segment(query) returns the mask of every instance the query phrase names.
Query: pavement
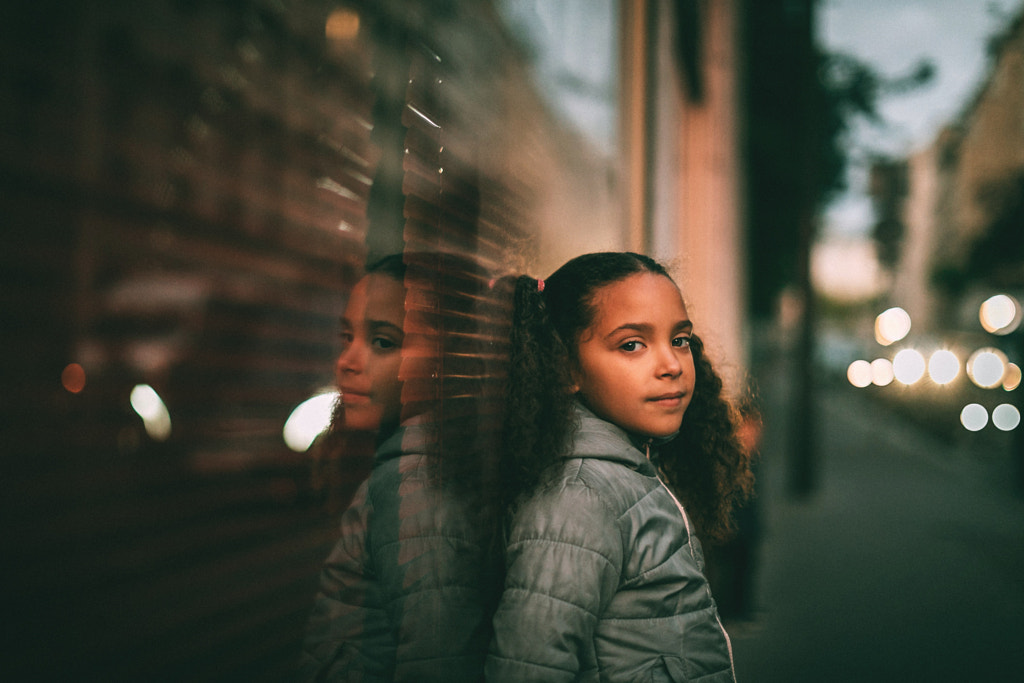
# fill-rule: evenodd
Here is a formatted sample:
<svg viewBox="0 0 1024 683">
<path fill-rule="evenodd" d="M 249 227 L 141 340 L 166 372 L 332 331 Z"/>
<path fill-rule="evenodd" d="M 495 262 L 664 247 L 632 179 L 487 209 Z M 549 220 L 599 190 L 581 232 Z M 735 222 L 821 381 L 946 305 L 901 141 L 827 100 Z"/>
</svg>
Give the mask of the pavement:
<svg viewBox="0 0 1024 683">
<path fill-rule="evenodd" d="M 907 424 L 865 393 L 837 380 L 822 387 L 817 400 L 819 483 L 812 495 L 800 501 L 786 493 L 790 379 L 778 365 L 759 378 L 766 424 L 759 475 L 758 508 L 762 526 L 755 576 L 754 616 L 729 623 L 739 683 L 1015 681 L 1024 680 L 1024 494 L 1015 486 L 1007 438 L 968 434 L 945 441 Z"/>
</svg>

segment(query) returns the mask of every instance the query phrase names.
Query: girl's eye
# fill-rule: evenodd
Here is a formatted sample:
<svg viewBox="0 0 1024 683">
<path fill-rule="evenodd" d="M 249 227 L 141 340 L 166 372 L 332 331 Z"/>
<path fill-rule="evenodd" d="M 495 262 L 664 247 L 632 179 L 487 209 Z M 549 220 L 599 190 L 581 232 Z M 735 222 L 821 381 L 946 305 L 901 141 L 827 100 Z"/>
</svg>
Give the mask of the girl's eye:
<svg viewBox="0 0 1024 683">
<path fill-rule="evenodd" d="M 386 337 L 374 337 L 371 341 L 371 345 L 375 348 L 382 351 L 387 351 L 398 347 L 398 343 L 393 340 Z"/>
<path fill-rule="evenodd" d="M 619 348 L 624 351 L 629 352 L 633 352 L 637 350 L 642 346 L 642 342 L 636 340 L 632 340 L 621 344 Z"/>
<path fill-rule="evenodd" d="M 681 348 L 685 348 L 689 347 L 690 341 L 690 336 L 681 336 L 673 339 L 672 342 L 673 346 Z"/>
<path fill-rule="evenodd" d="M 344 348 L 349 347 L 352 343 L 354 338 L 352 332 L 344 330 L 339 333 L 339 338 Z"/>
</svg>

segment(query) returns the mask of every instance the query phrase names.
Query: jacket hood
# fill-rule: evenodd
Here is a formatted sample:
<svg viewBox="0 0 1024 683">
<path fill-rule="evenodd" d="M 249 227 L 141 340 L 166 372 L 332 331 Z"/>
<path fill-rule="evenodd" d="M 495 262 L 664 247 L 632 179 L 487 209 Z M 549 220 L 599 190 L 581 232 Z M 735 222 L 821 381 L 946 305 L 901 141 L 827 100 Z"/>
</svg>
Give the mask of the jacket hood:
<svg viewBox="0 0 1024 683">
<path fill-rule="evenodd" d="M 573 436 L 573 444 L 564 458 L 590 458 L 617 462 L 649 476 L 656 476 L 656 470 L 647 455 L 647 449 L 665 441 L 636 436 L 609 422 L 598 417 L 585 406 L 578 402 L 574 405 L 579 426 Z M 656 457 L 652 451 L 651 458 Z"/>
<path fill-rule="evenodd" d="M 400 456 L 404 454 L 426 454 L 432 442 L 433 431 L 429 422 L 416 420 L 404 423 L 382 441 L 376 450 L 374 457 L 374 466 L 383 462 Z"/>
</svg>

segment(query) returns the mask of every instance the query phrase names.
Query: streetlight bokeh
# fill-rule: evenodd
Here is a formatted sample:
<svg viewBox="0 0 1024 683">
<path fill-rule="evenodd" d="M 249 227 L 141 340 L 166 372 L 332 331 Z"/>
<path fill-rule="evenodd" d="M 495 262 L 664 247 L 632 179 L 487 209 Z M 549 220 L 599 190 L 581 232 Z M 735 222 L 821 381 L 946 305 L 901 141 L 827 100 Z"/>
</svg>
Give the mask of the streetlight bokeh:
<svg viewBox="0 0 1024 683">
<path fill-rule="evenodd" d="M 995 348 L 988 347 L 976 350 L 967 361 L 967 373 L 971 380 L 979 387 L 987 389 L 994 388 L 1002 383 L 1006 370 L 1008 360 L 1003 352 Z"/>
<path fill-rule="evenodd" d="M 1019 327 L 1022 316 L 1020 303 L 1013 297 L 1006 294 L 999 294 L 991 297 L 982 303 L 979 309 L 979 319 L 983 328 L 991 334 L 1002 335 L 1010 334 Z"/>
<path fill-rule="evenodd" d="M 868 361 L 861 359 L 852 362 L 849 366 L 847 372 L 848 381 L 854 386 L 858 388 L 864 388 L 872 384 L 872 366 Z"/>
<path fill-rule="evenodd" d="M 1002 431 L 1011 431 L 1017 428 L 1020 423 L 1021 418 L 1019 410 L 1011 404 L 1001 404 L 992 411 L 992 422 L 995 427 Z"/>
<path fill-rule="evenodd" d="M 954 353 L 946 349 L 941 349 L 934 352 L 929 359 L 928 364 L 928 372 L 930 377 L 936 384 L 945 385 L 956 379 L 960 371 L 960 361 Z"/>
<path fill-rule="evenodd" d="M 962 425 L 970 431 L 975 432 L 979 431 L 987 425 L 988 421 L 988 411 L 981 405 L 976 403 L 972 403 L 967 405 L 962 409 L 960 417 Z"/>
<path fill-rule="evenodd" d="M 130 393 L 130 404 L 135 412 L 141 417 L 147 434 L 156 441 L 166 441 L 171 433 L 171 419 L 166 405 L 154 388 L 147 384 L 137 384 Z"/>
<path fill-rule="evenodd" d="M 1007 364 L 1003 380 L 1003 389 L 1006 391 L 1015 391 L 1020 385 L 1022 377 L 1022 369 L 1015 363 L 1011 362 Z"/>
<path fill-rule="evenodd" d="M 875 334 L 876 340 L 880 345 L 888 346 L 905 338 L 911 329 L 911 318 L 905 310 L 899 307 L 893 307 L 878 315 L 875 322 Z"/>
<path fill-rule="evenodd" d="M 880 358 L 872 361 L 870 365 L 872 374 L 872 383 L 881 387 L 891 384 L 895 376 L 892 362 L 887 359 Z"/>
<path fill-rule="evenodd" d="M 285 423 L 282 433 L 283 438 L 287 446 L 293 451 L 302 452 L 308 450 L 317 437 L 329 426 L 332 413 L 339 396 L 338 391 L 326 390 L 300 403 L 293 411 Z"/>
<path fill-rule="evenodd" d="M 894 375 L 897 380 L 906 385 L 912 385 L 921 379 L 925 373 L 926 369 L 926 363 L 923 355 L 915 349 L 904 349 L 897 353 L 892 362 Z"/>
</svg>

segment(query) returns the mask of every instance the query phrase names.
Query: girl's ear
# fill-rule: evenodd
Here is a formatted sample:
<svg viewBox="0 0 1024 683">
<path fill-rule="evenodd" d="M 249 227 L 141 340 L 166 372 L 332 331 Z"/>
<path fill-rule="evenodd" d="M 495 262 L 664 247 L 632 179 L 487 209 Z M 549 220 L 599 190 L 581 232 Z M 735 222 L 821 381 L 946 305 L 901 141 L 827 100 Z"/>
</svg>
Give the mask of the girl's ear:
<svg viewBox="0 0 1024 683">
<path fill-rule="evenodd" d="M 576 394 L 580 391 L 580 387 L 582 382 L 581 374 L 575 363 L 572 363 L 572 367 L 570 369 L 570 373 L 571 383 L 568 388 L 570 394 Z"/>
</svg>

